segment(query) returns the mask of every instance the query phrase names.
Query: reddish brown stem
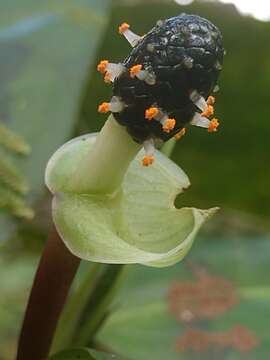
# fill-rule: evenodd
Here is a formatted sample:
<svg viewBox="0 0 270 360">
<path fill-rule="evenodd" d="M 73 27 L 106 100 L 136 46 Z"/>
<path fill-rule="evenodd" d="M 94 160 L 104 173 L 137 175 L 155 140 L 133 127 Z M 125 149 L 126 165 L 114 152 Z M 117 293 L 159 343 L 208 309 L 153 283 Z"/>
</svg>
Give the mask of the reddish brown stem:
<svg viewBox="0 0 270 360">
<path fill-rule="evenodd" d="M 53 227 L 40 260 L 29 299 L 18 345 L 17 360 L 44 360 L 48 356 L 53 337 L 60 314 L 65 302 L 74 277 L 80 263 L 80 259 L 71 254 L 68 249 L 64 245 L 55 228 Z"/>
</svg>

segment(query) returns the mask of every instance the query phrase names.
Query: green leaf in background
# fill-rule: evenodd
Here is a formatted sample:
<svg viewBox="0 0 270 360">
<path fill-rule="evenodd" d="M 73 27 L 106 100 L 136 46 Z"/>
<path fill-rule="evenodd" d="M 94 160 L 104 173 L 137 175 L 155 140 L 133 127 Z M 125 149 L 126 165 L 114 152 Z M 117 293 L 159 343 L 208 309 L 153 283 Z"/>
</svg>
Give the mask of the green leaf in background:
<svg viewBox="0 0 270 360">
<path fill-rule="evenodd" d="M 264 360 L 269 357 L 270 337 L 269 329 L 270 307 L 269 264 L 270 243 L 269 238 L 259 238 L 255 239 L 240 239 L 212 241 L 198 241 L 188 259 L 189 262 L 166 269 L 150 269 L 137 266 L 130 267 L 126 275 L 125 284 L 114 305 L 111 313 L 97 337 L 97 342 L 102 346 L 110 348 L 113 352 L 120 353 L 132 360 L 147 360 L 151 359 L 160 360 L 168 359 L 173 360 L 184 359 L 219 360 Z M 204 271 L 207 276 L 199 278 L 195 272 Z M 185 351 L 180 351 L 180 346 L 185 347 Z M 192 345 L 198 351 L 191 350 Z"/>
<path fill-rule="evenodd" d="M 22 218 L 31 219 L 34 214 L 24 200 L 23 196 L 27 194 L 30 189 L 26 180 L 17 169 L 9 152 L 13 155 L 28 155 L 30 151 L 30 147 L 26 144 L 22 138 L 4 126 L 0 120 L 0 210 Z"/>
<path fill-rule="evenodd" d="M 107 19 L 108 0 L 82 0 L 78 1 L 68 0 L 64 1 L 56 0 L 37 1 L 33 0 L 15 0 L 6 2 L 1 8 L 0 19 L 0 65 L 1 71 L 0 94 L 0 116 L 3 121 L 12 130 L 21 135 L 32 148 L 32 153 L 28 158 L 17 163 L 29 181 L 31 190 L 30 197 L 31 202 L 35 201 L 44 189 L 43 182 L 44 169 L 48 159 L 55 149 L 70 136 L 75 124 L 80 106 L 80 102 L 85 83 L 88 76 L 89 67 L 95 60 L 95 52 L 97 44 Z"/>
<path fill-rule="evenodd" d="M 9 150 L 21 155 L 27 155 L 29 154 L 31 150 L 28 144 L 26 144 L 24 140 L 19 136 L 11 131 L 3 125 L 0 120 L 0 145 Z"/>
<path fill-rule="evenodd" d="M 100 360 L 122 360 L 117 356 L 105 353 L 99 352 L 85 348 L 81 348 L 79 349 L 73 349 L 62 351 L 61 352 L 50 357 L 49 360 Z"/>
<path fill-rule="evenodd" d="M 30 255 L 26 255 L 12 258 L 12 256 L 4 255 L 0 247 L 1 254 L 0 261 L 0 271 L 1 275 L 0 280 L 0 287 L 1 291 L 0 302 L 0 359 L 5 360 L 14 359 L 17 339 L 25 305 L 26 302 L 29 295 L 29 289 L 36 265 L 37 265 L 37 259 Z"/>
<path fill-rule="evenodd" d="M 90 351 L 90 350 L 81 348 L 83 349 L 73 349 L 62 351 L 50 357 L 50 360 L 78 360 L 76 359 L 85 360 L 95 360 Z"/>
</svg>

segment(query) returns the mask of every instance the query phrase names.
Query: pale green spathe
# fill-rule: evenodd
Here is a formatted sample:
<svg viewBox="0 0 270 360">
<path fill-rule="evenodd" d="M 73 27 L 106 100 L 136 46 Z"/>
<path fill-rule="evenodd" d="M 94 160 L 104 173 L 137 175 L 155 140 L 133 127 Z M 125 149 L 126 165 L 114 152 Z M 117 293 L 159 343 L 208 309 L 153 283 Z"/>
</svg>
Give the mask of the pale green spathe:
<svg viewBox="0 0 270 360">
<path fill-rule="evenodd" d="M 54 195 L 53 204 L 53 218 L 57 229 L 66 245 L 74 255 L 86 260 L 105 263 L 125 264 L 138 263 L 158 267 L 173 265 L 184 257 L 190 248 L 197 232 L 206 219 L 215 212 L 216 208 L 208 210 L 200 210 L 193 208 L 176 209 L 174 205 L 175 197 L 190 185 L 188 177 L 179 167 L 161 153 L 156 151 L 154 165 L 147 167 L 142 166 L 143 149 L 140 151 L 131 163 L 117 192 L 112 195 L 105 194 L 79 193 L 74 188 L 70 179 L 75 175 L 81 173 L 78 165 L 82 163 L 85 156 L 89 156 L 89 150 L 95 146 L 96 134 L 91 134 L 74 139 L 67 143 L 58 150 L 49 161 L 46 172 L 46 184 Z"/>
</svg>

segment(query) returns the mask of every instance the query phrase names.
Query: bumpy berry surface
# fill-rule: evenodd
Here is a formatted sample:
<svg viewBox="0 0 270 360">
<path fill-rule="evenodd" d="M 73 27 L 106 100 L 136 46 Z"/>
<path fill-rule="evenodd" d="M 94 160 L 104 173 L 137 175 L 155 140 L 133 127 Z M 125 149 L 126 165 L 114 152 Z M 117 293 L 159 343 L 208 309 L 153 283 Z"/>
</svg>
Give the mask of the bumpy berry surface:
<svg viewBox="0 0 270 360">
<path fill-rule="evenodd" d="M 156 85 L 149 85 L 144 81 L 130 77 L 128 70 L 115 80 L 113 90 L 114 95 L 120 97 L 128 105 L 121 113 L 114 113 L 116 120 L 121 124 L 125 126 L 134 140 L 140 143 L 149 138 L 158 138 L 166 141 L 184 127 L 192 118 L 197 109 L 190 99 L 190 92 L 195 89 L 206 99 L 213 90 L 222 67 L 224 51 L 221 34 L 217 27 L 207 20 L 198 16 L 182 14 L 166 20 L 157 22 L 156 26 L 146 34 L 123 62 L 127 70 L 138 64 L 142 64 L 144 69 L 151 71 L 156 75 Z M 176 118 L 176 125 L 173 131 L 166 133 L 162 130 L 162 125 L 157 121 L 149 121 L 145 119 L 145 110 L 153 105 L 154 103 L 171 117 Z"/>
</svg>

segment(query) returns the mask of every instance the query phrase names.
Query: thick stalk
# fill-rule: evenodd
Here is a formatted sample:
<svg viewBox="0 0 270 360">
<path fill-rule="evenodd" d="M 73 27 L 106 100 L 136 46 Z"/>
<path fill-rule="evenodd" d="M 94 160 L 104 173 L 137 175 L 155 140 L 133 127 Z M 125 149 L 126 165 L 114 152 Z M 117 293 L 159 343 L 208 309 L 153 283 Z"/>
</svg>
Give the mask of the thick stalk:
<svg viewBox="0 0 270 360">
<path fill-rule="evenodd" d="M 65 302 L 73 279 L 80 263 L 80 259 L 70 253 L 53 227 L 40 260 L 37 272 L 34 281 L 27 307 L 19 341 L 17 356 L 17 360 L 43 360 L 47 358 L 51 344 L 58 319 Z"/>
<path fill-rule="evenodd" d="M 84 158 L 78 166 L 79 171 L 70 180 L 72 187 L 76 193 L 95 194 L 99 193 L 106 194 L 114 193 L 120 186 L 130 163 L 134 158 L 142 146 L 134 141 L 128 133 L 125 127 L 118 124 L 111 114 L 100 132 L 93 147 L 89 149 L 89 153 Z"/>
</svg>

